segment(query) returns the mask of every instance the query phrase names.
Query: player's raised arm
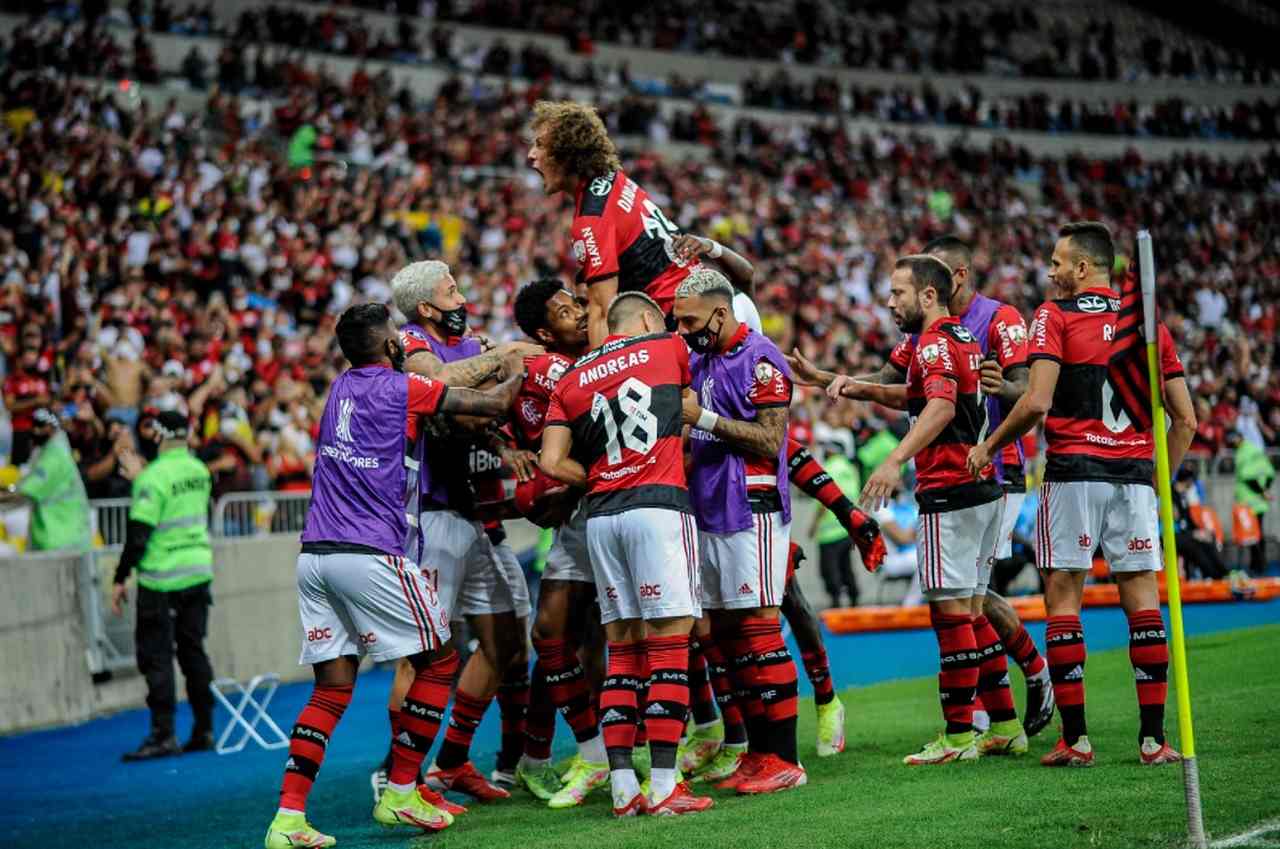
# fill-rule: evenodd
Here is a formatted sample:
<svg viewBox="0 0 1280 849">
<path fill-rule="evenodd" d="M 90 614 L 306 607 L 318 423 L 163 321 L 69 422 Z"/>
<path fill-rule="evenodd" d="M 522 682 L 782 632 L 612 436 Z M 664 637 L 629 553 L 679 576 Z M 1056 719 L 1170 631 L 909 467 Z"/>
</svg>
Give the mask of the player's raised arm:
<svg viewBox="0 0 1280 849">
<path fill-rule="evenodd" d="M 495 387 L 483 391 L 459 387 L 451 387 L 440 403 L 439 412 L 495 418 L 506 414 L 512 405 L 523 381 L 525 375 L 521 372 L 513 375 Z"/>
<path fill-rule="evenodd" d="M 736 290 L 750 297 L 754 297 L 754 266 L 750 261 L 733 250 L 712 239 L 691 234 L 681 234 L 674 239 L 672 245 L 677 260 L 681 262 L 698 261 L 712 264 L 724 273 Z"/>
</svg>

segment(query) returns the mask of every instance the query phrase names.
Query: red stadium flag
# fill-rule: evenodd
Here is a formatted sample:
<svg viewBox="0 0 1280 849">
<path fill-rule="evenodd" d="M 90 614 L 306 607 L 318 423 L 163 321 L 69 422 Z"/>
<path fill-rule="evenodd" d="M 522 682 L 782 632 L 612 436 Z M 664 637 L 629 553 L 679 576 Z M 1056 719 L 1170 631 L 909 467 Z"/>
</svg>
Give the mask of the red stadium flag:
<svg viewBox="0 0 1280 849">
<path fill-rule="evenodd" d="M 1121 407 L 1137 431 L 1146 432 L 1152 429 L 1151 392 L 1144 328 L 1144 306 L 1136 255 L 1126 271 L 1120 289 L 1120 303 L 1113 341 L 1115 349 L 1108 363 L 1109 378 L 1114 392 L 1112 403 Z"/>
</svg>

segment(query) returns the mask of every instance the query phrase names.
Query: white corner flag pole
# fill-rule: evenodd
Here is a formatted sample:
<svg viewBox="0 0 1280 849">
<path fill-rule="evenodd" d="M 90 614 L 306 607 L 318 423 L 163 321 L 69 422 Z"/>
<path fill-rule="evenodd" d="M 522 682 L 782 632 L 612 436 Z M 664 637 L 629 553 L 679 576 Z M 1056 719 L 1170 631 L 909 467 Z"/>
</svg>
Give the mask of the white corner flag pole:
<svg viewBox="0 0 1280 849">
<path fill-rule="evenodd" d="M 1150 233 L 1142 229 L 1137 236 L 1144 314 L 1144 327 L 1151 392 L 1152 423 L 1155 451 L 1157 493 L 1160 507 L 1161 542 L 1168 595 L 1172 664 L 1176 692 L 1180 739 L 1184 759 L 1183 765 L 1190 845 L 1196 849 L 1205 849 L 1207 842 L 1204 826 L 1195 748 L 1180 589 L 1174 533 L 1170 469 L 1157 335 L 1153 246 Z"/>
</svg>

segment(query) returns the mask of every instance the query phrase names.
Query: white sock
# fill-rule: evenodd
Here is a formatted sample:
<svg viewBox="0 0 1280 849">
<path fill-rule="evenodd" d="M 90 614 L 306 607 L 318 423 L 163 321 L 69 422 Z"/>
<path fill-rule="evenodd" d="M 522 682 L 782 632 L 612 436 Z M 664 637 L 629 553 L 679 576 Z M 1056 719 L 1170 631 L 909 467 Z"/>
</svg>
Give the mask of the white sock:
<svg viewBox="0 0 1280 849">
<path fill-rule="evenodd" d="M 991 723 L 988 713 L 984 710 L 975 710 L 973 714 L 972 725 L 976 733 L 982 733 L 989 729 Z"/>
<path fill-rule="evenodd" d="M 584 760 L 591 763 L 596 764 L 607 762 L 608 758 L 604 744 L 602 735 L 598 734 L 591 739 L 578 744 L 580 757 Z"/>
<path fill-rule="evenodd" d="M 650 776 L 652 801 L 660 802 L 668 798 L 675 789 L 677 771 L 673 768 L 669 769 L 663 768 L 653 768 Z"/>
<path fill-rule="evenodd" d="M 1047 662 L 1041 670 L 1031 677 L 1034 680 L 1040 681 L 1047 684 L 1051 679 Z"/>
<path fill-rule="evenodd" d="M 415 789 L 416 785 L 415 783 L 403 784 L 399 784 L 388 782 L 388 789 L 400 793 L 405 793 Z"/>
<path fill-rule="evenodd" d="M 289 816 L 296 815 L 304 815 L 304 811 L 280 807 L 277 812 L 278 815 L 285 815 Z"/>
<path fill-rule="evenodd" d="M 620 769 L 610 771 L 611 793 L 615 807 L 622 807 L 626 805 L 640 793 L 639 783 L 633 769 Z"/>
</svg>

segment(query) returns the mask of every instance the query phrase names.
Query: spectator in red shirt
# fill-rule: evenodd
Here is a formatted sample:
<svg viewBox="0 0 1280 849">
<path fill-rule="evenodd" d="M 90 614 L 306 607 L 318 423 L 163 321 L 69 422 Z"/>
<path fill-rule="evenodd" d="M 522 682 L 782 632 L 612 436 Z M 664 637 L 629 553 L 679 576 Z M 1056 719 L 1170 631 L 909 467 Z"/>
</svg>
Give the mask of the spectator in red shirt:
<svg viewBox="0 0 1280 849">
<path fill-rule="evenodd" d="M 32 413 L 37 409 L 49 405 L 52 401 L 50 383 L 37 372 L 41 352 L 36 347 L 23 347 L 16 370 L 6 378 L 3 385 L 4 403 L 10 415 L 13 434 L 13 448 L 10 460 L 13 465 L 22 465 L 29 459 L 33 446 L 31 430 L 33 425 Z"/>
</svg>

